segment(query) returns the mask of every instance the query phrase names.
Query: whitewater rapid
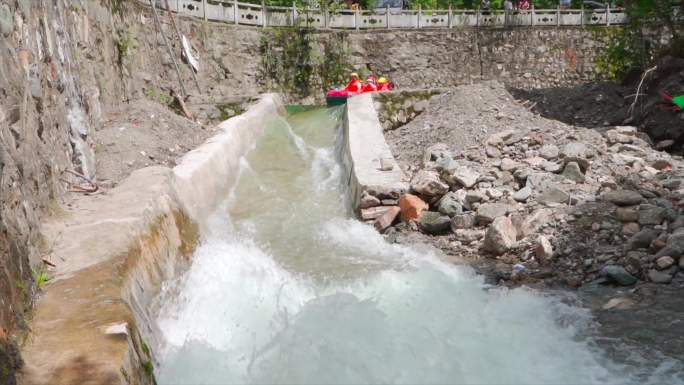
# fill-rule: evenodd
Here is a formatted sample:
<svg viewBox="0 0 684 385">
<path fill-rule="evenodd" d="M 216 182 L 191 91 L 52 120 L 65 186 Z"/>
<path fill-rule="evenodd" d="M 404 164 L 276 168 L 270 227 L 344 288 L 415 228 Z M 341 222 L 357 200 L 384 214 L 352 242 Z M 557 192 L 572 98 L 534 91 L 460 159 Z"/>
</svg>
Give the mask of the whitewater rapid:
<svg viewBox="0 0 684 385">
<path fill-rule="evenodd" d="M 443 263 L 436 251 L 426 246 L 411 247 L 387 243 L 373 228 L 351 218 L 346 203 L 343 172 L 337 158 L 339 110 L 315 110 L 272 124 L 254 151 L 242 163 L 240 181 L 211 220 L 211 231 L 204 235 L 188 271 L 177 280 L 165 284 L 160 298 L 161 308 L 156 322 L 162 332 L 162 345 L 157 348 L 157 377 L 160 384 L 220 384 L 237 383 L 286 384 L 448 383 L 469 384 L 577 384 L 682 383 L 677 361 L 667 368 L 616 362 L 593 341 L 591 313 L 559 295 L 544 294 L 528 289 L 509 290 L 490 287 L 469 268 Z"/>
</svg>

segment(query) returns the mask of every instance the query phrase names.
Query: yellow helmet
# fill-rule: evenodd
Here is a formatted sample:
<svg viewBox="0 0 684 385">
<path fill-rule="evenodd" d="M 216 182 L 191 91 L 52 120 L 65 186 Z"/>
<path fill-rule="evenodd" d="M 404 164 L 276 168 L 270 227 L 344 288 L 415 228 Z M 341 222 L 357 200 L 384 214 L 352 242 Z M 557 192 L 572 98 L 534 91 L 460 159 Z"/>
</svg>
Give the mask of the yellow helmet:
<svg viewBox="0 0 684 385">
<path fill-rule="evenodd" d="M 388 82 L 386 78 L 384 77 L 380 77 L 377 82 L 380 83 L 386 83 Z"/>
<path fill-rule="evenodd" d="M 354 72 L 352 72 L 350 76 L 353 77 L 357 77 L 357 78 L 359 77 L 358 73 Z"/>
</svg>

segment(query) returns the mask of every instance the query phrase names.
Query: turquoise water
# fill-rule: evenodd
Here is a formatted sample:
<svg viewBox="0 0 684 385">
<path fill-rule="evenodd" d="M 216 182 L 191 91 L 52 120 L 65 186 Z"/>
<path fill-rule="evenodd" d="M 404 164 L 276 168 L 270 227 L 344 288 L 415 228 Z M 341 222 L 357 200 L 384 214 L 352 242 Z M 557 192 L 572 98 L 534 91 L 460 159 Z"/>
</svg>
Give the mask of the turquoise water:
<svg viewBox="0 0 684 385">
<path fill-rule="evenodd" d="M 214 216 L 187 274 L 165 286 L 161 298 L 162 307 L 157 323 L 163 333 L 164 344 L 157 349 L 157 377 L 160 384 L 217 384 L 236 383 L 293 384 L 431 383 L 490 384 L 595 384 L 682 383 L 680 363 L 669 360 L 658 366 L 639 361 L 638 350 L 629 364 L 615 362 L 594 343 L 591 314 L 585 309 L 569 305 L 558 297 L 526 289 L 505 290 L 488 287 L 470 268 L 443 263 L 432 248 L 390 245 L 372 228 L 350 218 L 343 186 L 347 179 L 337 159 L 339 110 L 320 109 L 298 113 L 270 125 L 254 151 L 242 162 L 240 181 Z"/>
</svg>

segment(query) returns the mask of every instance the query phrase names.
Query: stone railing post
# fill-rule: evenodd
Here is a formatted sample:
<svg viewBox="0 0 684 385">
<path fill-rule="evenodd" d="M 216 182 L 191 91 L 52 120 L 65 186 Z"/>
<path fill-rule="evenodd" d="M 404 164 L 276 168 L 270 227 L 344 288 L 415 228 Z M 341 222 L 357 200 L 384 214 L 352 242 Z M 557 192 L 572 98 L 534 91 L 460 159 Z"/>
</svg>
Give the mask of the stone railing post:
<svg viewBox="0 0 684 385">
<path fill-rule="evenodd" d="M 328 12 L 327 7 L 325 4 L 325 2 L 324 1 L 321 9 L 323 16 L 324 29 L 328 29 L 329 23 L 328 16 Z"/>
<path fill-rule="evenodd" d="M 239 22 L 239 15 L 238 2 L 237 0 L 233 0 L 233 11 L 234 23 L 236 26 Z"/>
<path fill-rule="evenodd" d="M 417 18 L 417 28 L 420 29 L 421 27 L 421 22 L 422 10 L 422 6 L 420 3 L 418 7 Z"/>
<path fill-rule="evenodd" d="M 388 3 L 386 6 L 386 28 L 389 29 L 390 29 L 390 7 Z"/>
<path fill-rule="evenodd" d="M 583 3 L 582 3 L 580 11 L 580 19 L 581 17 L 580 24 L 583 28 L 585 24 L 585 15 Z"/>
<path fill-rule="evenodd" d="M 561 17 L 561 12 L 560 3 L 557 7 L 556 18 L 556 25 L 557 27 L 561 25 L 560 21 Z"/>
<path fill-rule="evenodd" d="M 531 4 L 531 26 L 535 26 L 536 24 L 536 20 L 534 4 Z"/>
<path fill-rule="evenodd" d="M 610 12 L 609 3 L 606 3 L 605 15 L 606 21 L 606 26 L 609 26 L 610 24 Z"/>
<path fill-rule="evenodd" d="M 267 9 L 264 0 L 262 0 L 261 3 L 261 7 L 262 27 L 267 27 Z"/>
<path fill-rule="evenodd" d="M 204 21 L 206 22 L 207 20 L 207 2 L 206 0 L 202 0 L 203 16 Z"/>
<path fill-rule="evenodd" d="M 453 28 L 453 11 L 452 6 L 453 5 L 449 4 L 448 13 L 447 18 L 448 16 L 448 27 L 449 29 Z"/>
<path fill-rule="evenodd" d="M 356 30 L 359 30 L 360 28 L 360 10 L 358 4 L 356 8 L 355 7 L 354 18 L 354 26 Z"/>
<path fill-rule="evenodd" d="M 294 27 L 297 23 L 297 13 L 296 4 L 294 0 L 292 3 L 292 24 Z"/>
<path fill-rule="evenodd" d="M 476 27 L 479 27 L 480 25 L 480 9 L 478 8 L 476 12 Z"/>
</svg>

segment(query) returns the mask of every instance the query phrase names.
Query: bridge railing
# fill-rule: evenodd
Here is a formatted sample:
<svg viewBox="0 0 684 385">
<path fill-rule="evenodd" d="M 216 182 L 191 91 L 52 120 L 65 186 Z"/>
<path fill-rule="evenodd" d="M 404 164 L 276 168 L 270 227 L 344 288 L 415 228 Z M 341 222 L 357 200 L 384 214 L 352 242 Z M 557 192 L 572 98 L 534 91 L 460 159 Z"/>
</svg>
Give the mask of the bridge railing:
<svg viewBox="0 0 684 385">
<path fill-rule="evenodd" d="M 330 11 L 318 9 L 304 9 L 296 7 L 277 7 L 238 2 L 237 0 L 168 0 L 171 10 L 179 14 L 228 23 L 266 27 L 278 27 L 304 25 L 314 28 L 355 29 L 416 29 L 475 27 L 542 26 L 618 25 L 627 23 L 627 14 L 621 9 L 535 9 L 510 11 L 496 10 L 483 11 L 479 10 L 457 10 L 453 9 L 441 10 L 395 10 L 390 8 L 370 10 L 342 10 Z M 166 0 L 155 0 L 158 8 L 165 9 Z M 149 1 L 138 0 L 149 5 Z"/>
</svg>

